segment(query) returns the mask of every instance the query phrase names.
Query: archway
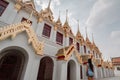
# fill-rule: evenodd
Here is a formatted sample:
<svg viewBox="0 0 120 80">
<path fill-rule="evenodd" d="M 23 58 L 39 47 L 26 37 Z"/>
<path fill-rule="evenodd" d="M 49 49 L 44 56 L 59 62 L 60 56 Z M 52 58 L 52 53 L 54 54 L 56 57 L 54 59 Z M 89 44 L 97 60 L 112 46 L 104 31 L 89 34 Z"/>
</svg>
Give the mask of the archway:
<svg viewBox="0 0 120 80">
<path fill-rule="evenodd" d="M 20 79 L 22 75 L 23 70 L 25 67 L 25 65 L 26 61 L 25 56 L 22 51 L 15 49 L 11 48 L 13 49 L 8 48 L 10 49 L 6 49 L 2 51 L 1 50 L 0 57 L 0 80 L 20 80 Z"/>
<path fill-rule="evenodd" d="M 54 65 L 53 60 L 49 57 L 45 57 L 41 59 L 39 68 L 37 80 L 52 80 L 53 73 L 53 69 Z"/>
<path fill-rule="evenodd" d="M 71 59 L 68 63 L 67 68 L 67 80 L 76 80 L 76 65 L 74 61 L 72 60 Z"/>
</svg>

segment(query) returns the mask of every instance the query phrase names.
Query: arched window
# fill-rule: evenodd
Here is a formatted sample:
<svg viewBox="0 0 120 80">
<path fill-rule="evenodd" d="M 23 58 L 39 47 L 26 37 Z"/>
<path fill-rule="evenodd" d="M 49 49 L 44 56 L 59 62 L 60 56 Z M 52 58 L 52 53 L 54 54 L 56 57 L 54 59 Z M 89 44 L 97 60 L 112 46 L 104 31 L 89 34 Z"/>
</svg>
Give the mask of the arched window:
<svg viewBox="0 0 120 80">
<path fill-rule="evenodd" d="M 1 56 L 0 61 L 0 80 L 19 80 L 22 73 L 22 71 L 24 66 L 25 60 L 25 56 L 22 54 L 23 53 L 18 50 L 10 49 L 12 50 L 7 50 L 3 52 L 2 52 L 0 56 Z"/>
<path fill-rule="evenodd" d="M 86 53 L 86 46 L 84 44 L 84 53 Z"/>
<path fill-rule="evenodd" d="M 79 53 L 80 51 L 80 45 L 77 41 L 76 46 Z"/>
<path fill-rule="evenodd" d="M 69 37 L 69 44 L 70 46 L 73 42 L 73 38 Z"/>
<path fill-rule="evenodd" d="M 45 57 L 41 59 L 39 68 L 37 80 L 52 80 L 53 72 L 53 66 L 54 68 L 53 60 L 49 57 Z"/>
</svg>

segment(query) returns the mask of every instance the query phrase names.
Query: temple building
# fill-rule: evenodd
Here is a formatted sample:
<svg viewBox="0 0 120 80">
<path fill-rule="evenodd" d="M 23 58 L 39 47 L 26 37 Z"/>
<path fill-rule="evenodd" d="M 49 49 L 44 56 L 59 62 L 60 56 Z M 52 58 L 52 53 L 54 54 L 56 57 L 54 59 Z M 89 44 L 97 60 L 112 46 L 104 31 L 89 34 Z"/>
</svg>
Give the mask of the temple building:
<svg viewBox="0 0 120 80">
<path fill-rule="evenodd" d="M 114 66 L 114 70 L 115 74 L 114 72 L 115 76 L 120 76 L 120 57 L 113 57 L 112 59 L 112 63 Z"/>
<path fill-rule="evenodd" d="M 76 35 L 74 35 L 69 24 L 68 20 L 67 11 L 66 12 L 66 19 L 63 25 L 61 22 L 60 16 L 59 16 L 57 21 L 54 20 L 54 16 L 52 11 L 50 7 L 51 3 L 51 0 L 48 2 L 48 6 L 44 9 L 42 9 L 38 12 L 35 7 L 34 0 L 0 0 L 0 80 L 82 80 L 87 79 L 86 72 L 86 65 L 88 58 L 92 58 L 92 59 L 94 66 L 95 78 L 98 79 L 115 76 L 114 75 L 114 68 L 111 62 L 105 61 L 103 60 L 102 55 L 102 54 L 97 46 L 94 41 L 94 38 L 91 42 L 89 39 L 86 32 L 86 39 L 81 35 L 79 23 L 78 21 L 78 30 Z"/>
</svg>

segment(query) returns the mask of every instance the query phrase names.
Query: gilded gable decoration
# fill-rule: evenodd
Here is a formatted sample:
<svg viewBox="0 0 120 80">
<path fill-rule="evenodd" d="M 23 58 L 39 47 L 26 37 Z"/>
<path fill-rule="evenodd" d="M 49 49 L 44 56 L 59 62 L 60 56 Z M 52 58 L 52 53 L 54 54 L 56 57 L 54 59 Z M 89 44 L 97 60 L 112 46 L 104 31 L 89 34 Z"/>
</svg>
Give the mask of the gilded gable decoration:
<svg viewBox="0 0 120 80">
<path fill-rule="evenodd" d="M 85 65 L 86 64 L 87 64 L 88 59 L 92 57 L 91 56 L 90 54 L 82 54 L 81 57 L 83 62 L 81 63 Z"/>
<path fill-rule="evenodd" d="M 42 9 L 39 14 L 39 17 L 38 22 L 43 22 L 41 21 L 45 20 L 49 22 L 52 22 L 53 24 L 54 20 L 53 13 L 50 8 L 51 0 L 50 0 L 47 8 L 45 8 L 45 10 Z"/>
<path fill-rule="evenodd" d="M 32 45 L 36 53 L 40 55 L 43 55 L 43 51 L 44 45 L 43 47 L 44 43 L 43 42 L 39 42 L 39 41 L 36 36 L 35 33 L 32 28 L 30 23 L 26 21 L 16 24 L 13 24 L 6 27 L 0 28 L 0 41 L 10 37 L 13 39 L 15 38 L 18 33 L 22 33 L 22 32 L 26 31 L 27 34 L 29 39 L 28 38 L 28 43 Z"/>
<path fill-rule="evenodd" d="M 22 7 L 23 6 L 19 3 L 16 3 L 15 6 L 14 6 L 17 11 L 21 11 L 20 10 Z"/>
<path fill-rule="evenodd" d="M 74 52 L 76 56 L 79 63 L 81 64 L 82 63 L 82 59 L 80 55 L 76 49 L 74 44 L 72 44 L 69 46 L 58 50 L 58 51 L 56 55 L 58 60 L 69 60 L 69 59 L 71 56 L 73 52 Z"/>
<path fill-rule="evenodd" d="M 103 60 L 100 58 L 94 58 L 93 60 L 94 64 L 98 67 L 101 67 L 102 65 Z"/>
<path fill-rule="evenodd" d="M 14 6 L 17 11 L 22 10 L 20 9 L 24 9 L 29 12 L 29 11 L 34 10 L 36 12 L 37 12 L 35 7 L 34 0 L 17 0 L 15 6 Z"/>
<path fill-rule="evenodd" d="M 23 1 L 24 5 L 25 6 L 29 7 L 35 10 L 35 7 L 34 0 L 26 0 L 28 1 Z"/>
</svg>

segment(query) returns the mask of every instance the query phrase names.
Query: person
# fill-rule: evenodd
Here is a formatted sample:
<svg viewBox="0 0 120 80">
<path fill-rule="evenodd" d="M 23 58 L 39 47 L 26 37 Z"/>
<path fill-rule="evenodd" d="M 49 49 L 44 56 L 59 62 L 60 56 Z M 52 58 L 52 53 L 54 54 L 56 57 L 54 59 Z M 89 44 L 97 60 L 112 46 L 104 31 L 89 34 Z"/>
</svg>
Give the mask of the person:
<svg viewBox="0 0 120 80">
<path fill-rule="evenodd" d="M 88 80 L 93 80 L 94 78 L 94 70 L 93 65 L 91 59 L 88 59 L 87 68 L 86 66 L 87 70 L 87 74 Z"/>
</svg>

